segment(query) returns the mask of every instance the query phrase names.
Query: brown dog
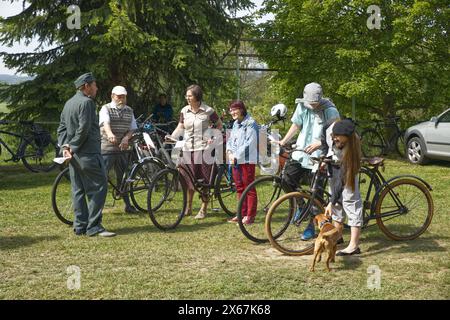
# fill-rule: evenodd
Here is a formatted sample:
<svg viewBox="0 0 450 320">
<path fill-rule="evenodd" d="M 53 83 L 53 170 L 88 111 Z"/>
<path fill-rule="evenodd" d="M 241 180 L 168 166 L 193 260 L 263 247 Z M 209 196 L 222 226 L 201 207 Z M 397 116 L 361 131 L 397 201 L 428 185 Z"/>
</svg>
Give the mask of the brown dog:
<svg viewBox="0 0 450 320">
<path fill-rule="evenodd" d="M 328 253 L 328 255 L 326 263 L 328 271 L 332 271 L 329 266 L 329 262 L 335 262 L 335 258 L 337 243 L 338 239 L 340 239 L 341 235 L 338 229 L 329 221 L 329 217 L 324 214 L 315 215 L 314 222 L 318 226 L 320 231 L 318 236 L 315 242 L 313 262 L 310 271 L 314 272 L 315 263 L 321 261 L 321 256 L 322 252 L 326 250 Z"/>
</svg>

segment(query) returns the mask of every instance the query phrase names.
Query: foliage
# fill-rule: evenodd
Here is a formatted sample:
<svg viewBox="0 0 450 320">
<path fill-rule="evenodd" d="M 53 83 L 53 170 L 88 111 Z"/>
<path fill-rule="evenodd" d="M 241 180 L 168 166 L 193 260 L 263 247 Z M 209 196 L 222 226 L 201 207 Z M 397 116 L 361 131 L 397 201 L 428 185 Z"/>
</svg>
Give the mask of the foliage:
<svg viewBox="0 0 450 320">
<path fill-rule="evenodd" d="M 11 118 L 34 118 L 57 119 L 65 101 L 74 93 L 73 81 L 82 73 L 90 71 L 97 77 L 100 90 L 97 99 L 99 104 L 109 101 L 111 87 L 120 84 L 126 86 L 129 92 L 128 101 L 139 113 L 147 111 L 161 91 L 173 96 L 175 103 L 181 103 L 185 87 L 192 83 L 199 83 L 207 93 L 227 82 L 228 76 L 215 68 L 221 61 L 221 45 L 228 48 L 235 45 L 239 31 L 248 22 L 244 19 L 234 19 L 231 12 L 251 7 L 251 1 L 213 0 L 155 0 L 149 1 L 129 0 L 66 0 L 50 1 L 23 1 L 24 9 L 20 14 L 0 20 L 0 43 L 11 46 L 18 41 L 28 43 L 36 37 L 42 46 L 34 53 L 1 53 L 6 66 L 37 78 L 11 87 L 6 91 L 0 91 L 0 99 L 10 98 Z M 69 30 L 66 23 L 71 14 L 66 11 L 70 5 L 78 5 L 81 11 L 81 28 Z"/>
<path fill-rule="evenodd" d="M 406 117 L 429 117 L 445 109 L 450 97 L 450 65 L 448 41 L 450 10 L 445 1 L 391 0 L 266 0 L 263 13 L 273 13 L 275 18 L 255 27 L 254 34 L 267 41 L 257 43 L 256 48 L 271 68 L 277 68 L 281 70 L 274 79 L 274 84 L 283 91 L 288 102 L 293 102 L 295 97 L 301 96 L 304 84 L 314 81 L 321 83 L 327 96 L 331 97 L 343 113 L 350 114 L 352 97 L 356 98 L 358 119 L 367 119 L 371 116 L 382 118 L 386 116 L 399 115 Z M 381 10 L 381 28 L 369 30 L 366 22 L 370 16 L 366 9 L 371 5 L 378 5 Z"/>
</svg>

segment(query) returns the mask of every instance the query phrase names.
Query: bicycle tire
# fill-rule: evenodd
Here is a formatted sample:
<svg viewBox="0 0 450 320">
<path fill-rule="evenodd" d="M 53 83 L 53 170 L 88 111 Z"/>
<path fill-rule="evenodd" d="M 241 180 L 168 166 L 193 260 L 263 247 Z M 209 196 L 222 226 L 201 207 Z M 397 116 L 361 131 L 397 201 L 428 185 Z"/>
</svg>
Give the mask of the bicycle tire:
<svg viewBox="0 0 450 320">
<path fill-rule="evenodd" d="M 20 157 L 25 167 L 32 172 L 36 173 L 39 172 L 48 172 L 54 169 L 57 165 L 53 160 L 56 156 L 58 158 L 59 150 L 55 141 L 51 140 L 49 144 L 43 148 L 36 146 L 33 141 L 25 141 L 20 145 L 19 151 Z"/>
<path fill-rule="evenodd" d="M 74 215 L 73 206 L 72 193 L 70 179 L 69 168 L 67 167 L 58 174 L 53 184 L 52 189 L 51 198 L 53 210 L 56 216 L 59 220 L 65 224 L 72 226 L 73 224 L 73 213 Z"/>
<path fill-rule="evenodd" d="M 176 228 L 179 224 L 184 216 L 187 205 L 187 188 L 182 176 L 177 169 L 166 168 L 157 173 L 150 185 L 148 195 L 148 212 L 151 220 L 158 229 L 165 231 Z"/>
<path fill-rule="evenodd" d="M 309 193 L 295 191 L 284 195 L 279 198 L 273 203 L 268 212 L 266 217 L 265 228 L 268 240 L 275 249 L 286 255 L 297 256 L 309 254 L 313 253 L 315 240 L 314 238 L 307 241 L 301 241 L 300 237 L 303 231 L 300 225 L 304 226 L 310 223 L 312 209 L 322 213 L 324 212 L 324 204 L 318 199 L 313 199 Z M 302 206 L 305 211 L 301 211 L 301 214 L 296 218 L 292 209 L 287 210 L 283 209 L 293 205 L 294 202 L 294 207 L 298 207 Z M 278 225 L 287 226 L 282 234 L 275 236 L 273 230 L 279 230 Z M 312 200 L 310 210 L 305 206 Z M 289 202 L 289 205 L 282 205 L 286 202 Z M 318 233 L 316 229 L 316 234 Z"/>
<path fill-rule="evenodd" d="M 233 176 L 228 174 L 226 166 L 219 166 L 219 167 L 214 188 L 215 195 L 221 207 L 226 214 L 230 217 L 236 216 L 236 208 L 231 209 L 232 205 L 236 205 L 236 187 L 233 178 Z"/>
<path fill-rule="evenodd" d="M 148 212 L 147 195 L 148 189 L 152 180 L 157 173 L 164 168 L 163 164 L 151 158 L 146 158 L 137 164 L 135 168 L 132 169 L 132 172 L 130 177 L 129 192 L 131 200 L 135 208 L 142 212 Z"/>
<path fill-rule="evenodd" d="M 281 177 L 277 176 L 262 176 L 251 183 L 243 192 L 239 200 L 236 213 L 239 227 L 244 236 L 248 239 L 256 243 L 265 243 L 269 241 L 265 233 L 265 226 L 266 216 L 271 204 L 283 194 L 287 192 L 287 191 L 283 189 Z M 256 210 L 257 212 L 253 223 L 249 225 L 243 223 L 242 221 L 244 216 L 242 212 L 242 208 L 248 194 L 254 187 L 256 189 L 257 199 L 257 206 Z M 272 190 L 269 200 L 267 197 L 262 198 L 265 190 L 267 194 L 267 190 Z"/>
<path fill-rule="evenodd" d="M 376 130 L 372 129 L 366 129 L 368 130 L 364 130 L 361 134 L 361 146 L 362 152 L 364 156 L 369 158 L 373 157 L 380 156 L 382 155 L 384 150 L 384 146 L 382 138 L 378 132 Z"/>
<path fill-rule="evenodd" d="M 377 224 L 383 233 L 390 239 L 399 241 L 406 240 L 412 240 L 418 237 L 425 232 L 431 223 L 434 211 L 434 206 L 432 196 L 428 189 L 423 183 L 416 180 L 405 178 L 401 178 L 393 181 L 383 188 L 378 199 L 376 207 Z M 421 197 L 417 194 L 411 195 L 408 198 L 400 188 L 408 186 L 417 189 L 426 200 L 426 203 L 420 203 L 419 206 L 418 211 L 425 213 L 425 219 L 421 219 L 419 228 L 413 227 L 413 232 L 411 232 L 404 234 L 404 230 L 412 229 L 408 225 L 414 224 L 416 219 L 409 214 L 416 208 L 411 205 L 420 202 Z M 384 212 L 384 208 L 389 208 L 393 206 L 392 202 L 397 202 L 395 198 L 391 195 L 394 193 L 398 198 L 403 198 L 402 204 L 406 206 L 405 208 L 406 212 L 396 216 L 387 216 Z M 401 219 L 408 223 L 404 226 L 399 228 L 399 218 L 408 216 L 408 219 Z M 407 201 L 409 199 L 414 202 L 405 205 L 405 197 Z M 390 220 L 397 222 L 396 224 L 388 223 Z"/>
</svg>

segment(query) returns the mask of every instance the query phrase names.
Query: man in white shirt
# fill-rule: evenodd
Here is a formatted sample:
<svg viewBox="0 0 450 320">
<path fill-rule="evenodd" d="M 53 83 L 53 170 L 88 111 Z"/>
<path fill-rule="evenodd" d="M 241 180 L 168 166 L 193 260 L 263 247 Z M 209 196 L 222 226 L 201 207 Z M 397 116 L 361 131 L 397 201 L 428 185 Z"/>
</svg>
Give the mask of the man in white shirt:
<svg viewBox="0 0 450 320">
<path fill-rule="evenodd" d="M 101 150 L 106 166 L 107 172 L 114 167 L 116 174 L 118 185 L 127 166 L 127 156 L 122 151 L 127 150 L 129 145 L 129 139 L 131 138 L 133 131 L 137 129 L 137 125 L 132 108 L 126 105 L 126 100 L 127 92 L 125 88 L 121 86 L 117 86 L 113 88 L 111 96 L 112 101 L 102 107 L 99 113 L 99 121 L 101 136 Z M 123 196 L 125 204 L 125 212 L 130 213 L 136 213 L 137 211 L 131 204 L 128 195 Z"/>
</svg>

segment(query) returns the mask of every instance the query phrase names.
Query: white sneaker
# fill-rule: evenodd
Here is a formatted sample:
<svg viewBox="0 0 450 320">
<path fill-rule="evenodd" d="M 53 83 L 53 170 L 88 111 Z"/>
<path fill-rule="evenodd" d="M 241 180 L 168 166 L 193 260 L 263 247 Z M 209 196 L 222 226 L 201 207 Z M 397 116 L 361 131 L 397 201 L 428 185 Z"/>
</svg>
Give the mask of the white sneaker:
<svg viewBox="0 0 450 320">
<path fill-rule="evenodd" d="M 96 235 L 103 237 L 112 237 L 116 236 L 116 233 L 110 232 L 105 230 L 105 231 L 99 233 Z"/>
</svg>

